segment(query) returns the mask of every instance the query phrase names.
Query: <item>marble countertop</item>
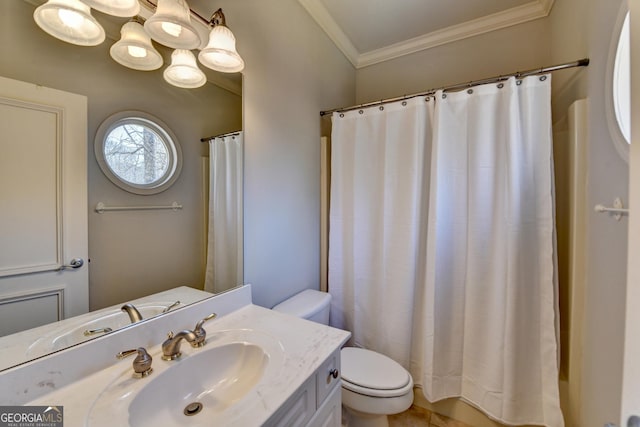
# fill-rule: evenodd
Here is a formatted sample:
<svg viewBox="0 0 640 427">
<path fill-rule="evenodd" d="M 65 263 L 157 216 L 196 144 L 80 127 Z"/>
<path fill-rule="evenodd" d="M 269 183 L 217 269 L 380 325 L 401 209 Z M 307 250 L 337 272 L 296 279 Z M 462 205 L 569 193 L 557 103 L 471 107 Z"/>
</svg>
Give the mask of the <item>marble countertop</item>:
<svg viewBox="0 0 640 427">
<path fill-rule="evenodd" d="M 252 339 L 244 337 L 256 333 L 274 340 L 282 351 L 281 356 L 273 358 L 273 362 L 279 364 L 276 370 L 263 377 L 253 389 L 236 404 L 227 409 L 220 415 L 224 425 L 246 427 L 263 425 L 276 410 L 318 369 L 322 362 L 345 343 L 349 336 L 348 332 L 304 320 L 257 306 L 249 304 L 205 324 L 209 339 L 207 345 L 201 349 L 194 349 L 185 343 L 181 346 L 184 356 L 180 360 L 167 362 L 161 359 L 160 343 L 147 349 L 153 357 L 154 372 L 148 378 L 136 379 L 133 383 L 128 372 L 132 372 L 131 359 L 119 360 L 113 359 L 113 365 L 105 368 L 28 402 L 29 405 L 63 406 L 65 426 L 113 426 L 113 419 L 102 420 L 96 417 L 97 408 L 104 405 L 104 392 L 126 377 L 134 389 L 142 388 L 145 381 L 161 374 L 176 363 L 188 362 L 189 357 L 214 346 L 225 343 L 225 336 L 235 339 Z M 221 425 L 219 421 L 211 420 L 212 425 Z M 117 412 L 126 419 L 120 408 Z M 139 328 L 152 327 L 150 323 Z M 214 363 L 210 369 L 215 369 Z"/>
</svg>

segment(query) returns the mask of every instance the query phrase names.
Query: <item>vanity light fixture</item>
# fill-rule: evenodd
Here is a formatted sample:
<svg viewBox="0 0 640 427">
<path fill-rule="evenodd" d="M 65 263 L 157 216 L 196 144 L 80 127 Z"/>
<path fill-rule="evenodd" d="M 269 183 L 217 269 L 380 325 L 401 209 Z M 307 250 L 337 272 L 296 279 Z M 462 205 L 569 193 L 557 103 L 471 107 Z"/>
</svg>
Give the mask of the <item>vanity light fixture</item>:
<svg viewBox="0 0 640 427">
<path fill-rule="evenodd" d="M 124 66 L 137 70 L 148 71 L 160 68 L 163 64 L 162 55 L 153 47 L 152 40 L 174 49 L 171 65 L 164 72 L 164 79 L 172 85 L 184 88 L 194 88 L 202 86 L 206 81 L 204 73 L 199 69 L 191 49 L 200 49 L 203 43 L 198 30 L 191 22 L 192 17 L 200 24 L 211 28 L 208 41 L 197 57 L 203 65 L 216 71 L 230 73 L 242 71 L 244 67 L 244 62 L 236 50 L 236 38 L 228 27 L 222 9 L 215 11 L 209 20 L 190 9 L 186 0 L 135 0 L 48 0 L 34 11 L 34 19 L 40 28 L 49 34 L 63 41 L 82 46 L 93 46 L 102 43 L 105 38 L 105 31 L 99 23 L 91 14 L 91 8 L 118 17 L 135 17 L 121 27 L 121 39 L 111 47 L 110 54 L 115 61 Z M 141 6 L 141 2 L 154 13 L 145 21 L 137 16 Z"/>
<path fill-rule="evenodd" d="M 104 41 L 105 37 L 105 31 L 95 18 L 91 14 L 91 8 L 79 0 L 49 0 L 34 11 L 34 20 L 41 29 L 54 37 L 69 43 L 84 46 L 93 46 L 98 45 Z"/>
<path fill-rule="evenodd" d="M 145 22 L 144 27 L 152 39 L 166 46 L 176 49 L 194 49 L 200 47 L 201 41 L 198 32 L 193 26 L 191 22 L 191 12 L 186 0 L 158 0 L 155 13 Z"/>
<path fill-rule="evenodd" d="M 110 48 L 110 54 L 113 59 L 120 64 L 129 68 L 142 71 L 150 71 L 160 68 L 163 64 L 163 60 L 160 54 L 153 46 L 150 38 L 143 28 L 141 19 L 135 18 L 124 24 L 121 30 L 121 39 Z"/>
<path fill-rule="evenodd" d="M 171 65 L 166 68 L 163 74 L 165 80 L 172 85 L 183 88 L 197 88 L 203 86 L 206 82 L 206 77 L 202 71 L 198 68 L 195 57 L 190 50 L 182 49 L 175 49 L 171 56 Z"/>
<path fill-rule="evenodd" d="M 231 31 L 226 25 L 226 20 L 221 8 L 213 14 L 210 23 L 213 27 L 209 35 L 209 41 L 206 47 L 200 51 L 198 58 L 201 63 L 209 68 L 218 71 L 230 73 L 241 71 L 244 67 L 244 62 L 238 53 L 235 46 L 236 42 L 235 37 Z"/>
<path fill-rule="evenodd" d="M 141 9 L 138 0 L 82 0 L 85 4 L 94 9 L 109 15 L 120 17 L 131 17 L 137 15 Z"/>
</svg>

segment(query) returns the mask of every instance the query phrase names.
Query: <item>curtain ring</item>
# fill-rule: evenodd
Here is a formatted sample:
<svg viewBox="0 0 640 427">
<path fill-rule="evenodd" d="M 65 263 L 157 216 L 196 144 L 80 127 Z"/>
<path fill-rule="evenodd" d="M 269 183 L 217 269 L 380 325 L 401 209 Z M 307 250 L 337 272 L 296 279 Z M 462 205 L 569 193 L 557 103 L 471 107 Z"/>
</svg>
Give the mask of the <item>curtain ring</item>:
<svg viewBox="0 0 640 427">
<path fill-rule="evenodd" d="M 545 75 L 541 76 L 540 76 L 539 80 L 541 81 L 545 81 L 547 78 L 547 76 Z"/>
<path fill-rule="evenodd" d="M 447 96 L 444 92 L 442 95 L 442 99 L 445 99 Z"/>
<path fill-rule="evenodd" d="M 359 110 L 359 114 L 363 114 L 363 110 Z"/>
<path fill-rule="evenodd" d="M 504 84 L 502 83 L 500 83 L 496 86 L 500 89 L 502 89 L 504 86 Z"/>
<path fill-rule="evenodd" d="M 468 94 L 472 94 L 473 93 L 473 89 L 468 89 L 467 92 Z"/>
<path fill-rule="evenodd" d="M 379 109 L 381 111 L 385 110 L 384 109 L 384 106 L 380 106 Z"/>
<path fill-rule="evenodd" d="M 517 80 L 516 83 L 518 86 L 522 84 L 522 80 Z"/>
<path fill-rule="evenodd" d="M 426 102 L 429 102 L 430 100 L 430 96 L 427 96 L 425 99 Z"/>
<path fill-rule="evenodd" d="M 343 118 L 345 116 L 344 113 L 340 113 L 339 116 L 341 118 Z"/>
<path fill-rule="evenodd" d="M 407 105 L 407 101 L 403 101 L 402 104 L 402 106 L 406 106 Z"/>
</svg>

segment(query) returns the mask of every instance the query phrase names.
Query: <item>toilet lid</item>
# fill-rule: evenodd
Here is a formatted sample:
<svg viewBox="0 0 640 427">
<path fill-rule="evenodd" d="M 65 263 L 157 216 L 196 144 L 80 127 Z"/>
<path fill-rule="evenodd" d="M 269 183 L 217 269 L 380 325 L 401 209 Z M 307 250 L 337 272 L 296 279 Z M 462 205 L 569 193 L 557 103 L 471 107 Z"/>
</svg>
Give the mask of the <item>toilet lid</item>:
<svg viewBox="0 0 640 427">
<path fill-rule="evenodd" d="M 393 390 L 405 388 L 411 382 L 411 378 L 408 372 L 399 364 L 385 355 L 365 349 L 352 347 L 346 347 L 341 350 L 341 361 L 342 379 L 354 385 L 369 389 L 380 390 Z"/>
</svg>

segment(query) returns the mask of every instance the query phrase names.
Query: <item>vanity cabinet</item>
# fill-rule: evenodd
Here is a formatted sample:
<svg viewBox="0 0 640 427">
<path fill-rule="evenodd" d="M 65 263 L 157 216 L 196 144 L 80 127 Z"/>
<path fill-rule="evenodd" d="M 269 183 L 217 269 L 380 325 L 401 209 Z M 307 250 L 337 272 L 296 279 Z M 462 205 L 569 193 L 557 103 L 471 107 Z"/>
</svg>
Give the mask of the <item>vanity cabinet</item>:
<svg viewBox="0 0 640 427">
<path fill-rule="evenodd" d="M 265 425 L 276 427 L 339 427 L 341 423 L 341 392 L 339 372 L 340 366 L 340 349 L 337 349 L 327 358 L 315 372 L 285 403 L 271 418 Z"/>
<path fill-rule="evenodd" d="M 339 427 L 341 424 L 342 411 L 341 404 L 341 387 L 337 384 L 333 389 L 311 419 L 307 426 L 308 427 Z"/>
</svg>

